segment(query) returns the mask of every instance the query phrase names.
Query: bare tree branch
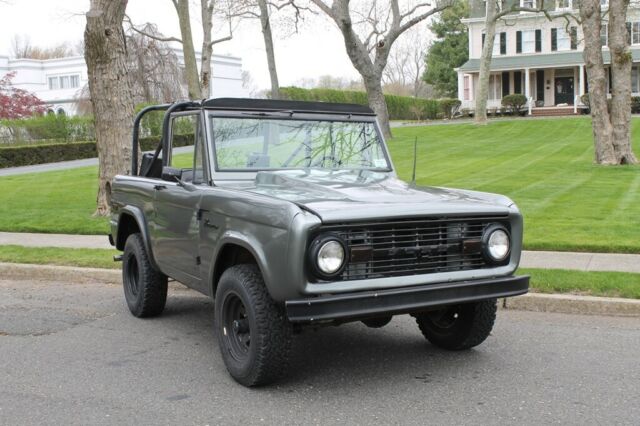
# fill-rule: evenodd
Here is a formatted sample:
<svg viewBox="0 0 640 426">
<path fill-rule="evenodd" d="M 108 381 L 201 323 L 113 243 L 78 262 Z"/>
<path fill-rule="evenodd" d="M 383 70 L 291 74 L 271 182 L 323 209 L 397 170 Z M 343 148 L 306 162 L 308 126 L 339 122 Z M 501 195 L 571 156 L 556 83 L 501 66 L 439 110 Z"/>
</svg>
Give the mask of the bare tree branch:
<svg viewBox="0 0 640 426">
<path fill-rule="evenodd" d="M 181 39 L 174 37 L 166 37 L 155 34 L 148 32 L 133 24 L 133 23 L 128 15 L 125 15 L 124 22 L 128 23 L 131 30 L 139 34 L 147 37 L 154 40 L 162 42 L 175 42 L 182 43 Z M 147 25 L 146 23 L 143 27 Z"/>
</svg>

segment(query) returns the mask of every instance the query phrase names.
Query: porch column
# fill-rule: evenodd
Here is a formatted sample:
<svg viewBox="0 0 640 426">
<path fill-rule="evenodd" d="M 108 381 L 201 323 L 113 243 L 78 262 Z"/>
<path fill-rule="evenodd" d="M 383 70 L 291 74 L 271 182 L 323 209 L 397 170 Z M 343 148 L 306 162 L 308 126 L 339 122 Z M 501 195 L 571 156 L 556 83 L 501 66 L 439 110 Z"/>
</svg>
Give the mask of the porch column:
<svg viewBox="0 0 640 426">
<path fill-rule="evenodd" d="M 582 96 L 585 94 L 585 89 L 584 70 L 584 65 L 580 65 L 579 68 L 579 95 Z"/>
<path fill-rule="evenodd" d="M 469 74 L 469 99 L 470 101 L 475 102 L 475 95 L 474 78 L 474 74 Z M 475 105 L 474 103 L 472 104 Z"/>
<path fill-rule="evenodd" d="M 527 100 L 528 110 L 528 114 L 531 115 L 532 111 L 531 112 L 532 106 L 531 108 L 530 93 L 530 71 L 528 68 L 524 70 L 525 74 L 525 95 Z"/>
<path fill-rule="evenodd" d="M 459 70 L 457 74 L 458 78 L 458 99 L 464 104 L 465 101 L 464 96 L 464 74 L 461 72 Z"/>
</svg>

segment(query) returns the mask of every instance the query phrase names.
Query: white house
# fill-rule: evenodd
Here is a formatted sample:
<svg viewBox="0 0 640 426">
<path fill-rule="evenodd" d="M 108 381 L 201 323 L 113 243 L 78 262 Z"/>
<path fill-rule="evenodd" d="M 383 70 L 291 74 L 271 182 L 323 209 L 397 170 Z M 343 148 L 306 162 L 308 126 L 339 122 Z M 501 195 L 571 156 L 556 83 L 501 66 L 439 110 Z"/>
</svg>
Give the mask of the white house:
<svg viewBox="0 0 640 426">
<path fill-rule="evenodd" d="M 33 93 L 46 103 L 49 110 L 59 113 L 74 115 L 76 111 L 76 97 L 88 81 L 86 64 L 83 56 L 78 56 L 45 60 L 21 59 L 13 59 L 7 56 L 0 55 L 0 77 L 11 72 L 17 72 L 12 82 L 15 87 L 26 90 Z M 246 96 L 246 91 L 242 85 L 242 60 L 238 57 L 218 55 L 212 55 L 212 71 L 211 90 L 215 97 L 241 97 Z M 181 50 L 174 49 L 179 61 L 183 66 L 183 56 Z"/>
<path fill-rule="evenodd" d="M 543 114 L 552 107 L 557 111 L 558 107 L 567 106 L 566 112 L 574 112 L 581 104 L 580 97 L 589 91 L 582 53 L 584 47 L 582 31 L 579 25 L 572 23 L 567 27 L 567 21 L 561 15 L 578 13 L 578 0 L 547 0 L 544 5 L 556 19 L 548 20 L 542 13 L 518 12 L 507 15 L 497 23 L 491 68 L 488 103 L 488 108 L 500 108 L 502 98 L 507 94 L 520 93 L 528 97 L 533 113 Z M 478 81 L 481 52 L 484 38 L 486 4 L 485 0 L 470 0 L 470 18 L 463 21 L 468 26 L 469 42 L 469 60 L 458 69 L 458 96 L 462 103 L 462 108 L 473 109 Z M 632 90 L 636 96 L 640 94 L 640 76 L 638 69 L 640 58 L 640 9 L 630 5 L 627 26 L 634 65 L 632 75 Z M 502 7 L 510 7 L 516 1 L 523 7 L 536 8 L 536 0 L 505 0 Z M 607 25 L 605 20 L 601 35 L 603 46 L 607 43 Z M 603 53 L 605 64 L 611 63 L 608 48 L 604 46 Z M 604 11 L 608 6 L 607 0 L 600 0 Z"/>
</svg>

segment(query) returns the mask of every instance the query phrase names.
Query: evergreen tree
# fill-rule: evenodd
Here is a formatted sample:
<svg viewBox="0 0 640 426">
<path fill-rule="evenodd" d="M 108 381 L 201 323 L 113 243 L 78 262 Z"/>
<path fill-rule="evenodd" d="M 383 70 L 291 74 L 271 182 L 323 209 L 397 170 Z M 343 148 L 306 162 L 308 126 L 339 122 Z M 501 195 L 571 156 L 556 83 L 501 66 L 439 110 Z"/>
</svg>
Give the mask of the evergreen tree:
<svg viewBox="0 0 640 426">
<path fill-rule="evenodd" d="M 468 2 L 464 0 L 457 0 L 451 8 L 445 10 L 439 14 L 438 18 L 434 20 L 430 27 L 431 31 L 435 34 L 437 40 L 433 42 L 426 56 L 426 68 L 422 79 L 433 86 L 438 96 L 445 97 L 457 97 L 457 74 L 454 69 L 464 64 L 468 59 L 468 34 L 466 26 L 460 20 L 469 16 Z"/>
</svg>

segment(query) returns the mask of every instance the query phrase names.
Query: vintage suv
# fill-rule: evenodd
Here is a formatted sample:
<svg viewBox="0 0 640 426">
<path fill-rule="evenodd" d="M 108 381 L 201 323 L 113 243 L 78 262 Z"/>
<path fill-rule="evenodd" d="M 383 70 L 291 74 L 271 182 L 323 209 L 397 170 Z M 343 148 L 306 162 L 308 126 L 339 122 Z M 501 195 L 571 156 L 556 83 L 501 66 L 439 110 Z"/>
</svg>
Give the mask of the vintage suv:
<svg viewBox="0 0 640 426">
<path fill-rule="evenodd" d="M 420 188 L 398 180 L 374 113 L 365 106 L 340 104 L 226 98 L 152 106 L 140 112 L 134 121 L 133 154 L 130 174 L 117 176 L 112 183 L 111 243 L 121 251 L 125 300 L 135 317 L 159 316 L 165 306 L 168 277 L 215 299 L 215 327 L 221 353 L 230 375 L 246 387 L 269 383 L 285 373 L 293 335 L 306 328 L 360 321 L 370 327 L 384 327 L 394 315 L 407 314 L 414 316 L 422 333 L 433 345 L 452 350 L 468 349 L 483 342 L 492 330 L 496 314 L 496 299 L 527 293 L 529 276 L 513 276 L 520 260 L 523 229 L 522 217 L 513 201 L 501 195 L 434 187 Z M 164 109 L 162 139 L 155 152 L 143 155 L 138 170 L 139 124 L 145 113 Z M 190 150 L 176 146 L 195 145 Z"/>
</svg>

